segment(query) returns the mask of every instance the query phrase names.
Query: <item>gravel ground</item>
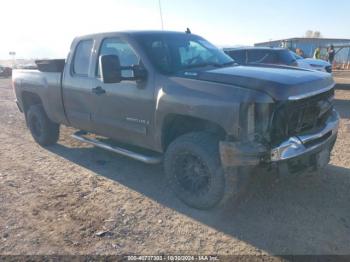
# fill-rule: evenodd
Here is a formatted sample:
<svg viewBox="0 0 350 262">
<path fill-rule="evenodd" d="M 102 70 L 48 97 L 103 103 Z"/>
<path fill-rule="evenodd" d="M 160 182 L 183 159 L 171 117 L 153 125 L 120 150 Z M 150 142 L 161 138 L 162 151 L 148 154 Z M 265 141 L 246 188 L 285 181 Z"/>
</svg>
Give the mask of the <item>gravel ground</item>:
<svg viewBox="0 0 350 262">
<path fill-rule="evenodd" d="M 334 71 L 333 75 L 335 80 L 336 80 L 337 83 L 343 85 L 341 84 L 345 84 L 349 85 L 350 83 L 350 70 L 345 70 L 341 71 Z"/>
<path fill-rule="evenodd" d="M 330 165 L 321 173 L 291 175 L 271 181 L 259 179 L 249 187 L 249 193 L 239 202 L 209 211 L 199 211 L 188 208 L 173 196 L 166 186 L 161 166 L 149 166 L 78 142 L 69 137 L 75 130 L 63 127 L 58 145 L 43 149 L 34 142 L 25 126 L 23 116 L 16 107 L 9 80 L 0 79 L 0 250 L 0 254 L 125 254 L 131 253 L 146 254 L 240 254 L 249 255 L 272 254 L 350 254 L 350 134 L 350 91 L 345 88 L 336 92 L 336 106 L 342 117 L 339 134 Z"/>
</svg>

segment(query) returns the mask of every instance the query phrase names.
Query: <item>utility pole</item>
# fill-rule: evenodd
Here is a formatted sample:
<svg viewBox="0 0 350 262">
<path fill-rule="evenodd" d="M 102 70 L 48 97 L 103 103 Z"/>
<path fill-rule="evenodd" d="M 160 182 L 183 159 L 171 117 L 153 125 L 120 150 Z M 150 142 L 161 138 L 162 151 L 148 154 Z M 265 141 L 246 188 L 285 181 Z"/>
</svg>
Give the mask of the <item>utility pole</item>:
<svg viewBox="0 0 350 262">
<path fill-rule="evenodd" d="M 163 31 L 164 29 L 163 17 L 162 13 L 161 0 L 158 0 L 159 5 L 159 9 L 161 22 L 161 27 Z"/>
</svg>

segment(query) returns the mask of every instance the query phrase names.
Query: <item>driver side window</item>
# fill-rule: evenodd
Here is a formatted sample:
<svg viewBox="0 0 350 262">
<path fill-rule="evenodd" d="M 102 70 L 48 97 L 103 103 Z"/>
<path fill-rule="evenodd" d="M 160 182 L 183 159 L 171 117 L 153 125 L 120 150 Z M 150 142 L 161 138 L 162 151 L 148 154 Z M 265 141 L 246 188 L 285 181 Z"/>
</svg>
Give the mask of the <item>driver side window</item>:
<svg viewBox="0 0 350 262">
<path fill-rule="evenodd" d="M 102 55 L 117 55 L 119 58 L 121 67 L 122 66 L 127 66 L 138 65 L 140 61 L 139 57 L 137 56 L 135 52 L 130 45 L 130 44 L 123 40 L 117 37 L 113 37 L 115 38 L 108 38 L 104 39 L 100 48 L 99 58 Z M 134 75 L 133 74 L 132 70 L 122 70 L 122 77 L 131 77 Z M 101 76 L 100 71 L 99 59 L 98 58 L 98 63 L 96 75 L 99 77 Z"/>
</svg>

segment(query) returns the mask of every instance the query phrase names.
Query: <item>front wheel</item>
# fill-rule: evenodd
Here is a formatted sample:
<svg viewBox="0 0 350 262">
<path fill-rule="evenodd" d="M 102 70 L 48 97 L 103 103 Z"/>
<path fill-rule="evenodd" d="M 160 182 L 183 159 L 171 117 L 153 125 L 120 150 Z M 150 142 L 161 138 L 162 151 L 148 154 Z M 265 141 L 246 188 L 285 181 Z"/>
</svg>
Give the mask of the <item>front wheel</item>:
<svg viewBox="0 0 350 262">
<path fill-rule="evenodd" d="M 53 122 L 48 118 L 42 105 L 31 105 L 27 112 L 26 117 L 27 124 L 31 132 L 32 136 L 36 142 L 43 146 L 46 146 L 54 144 L 58 141 L 59 135 L 59 125 Z"/>
<path fill-rule="evenodd" d="M 219 141 L 213 134 L 202 132 L 186 134 L 178 138 L 170 144 L 165 154 L 164 161 L 164 165 L 165 171 L 169 185 L 181 201 L 182 200 L 185 204 L 198 209 L 209 209 L 229 199 L 237 190 L 237 180 L 236 173 L 226 176 L 221 164 L 218 147 Z"/>
</svg>

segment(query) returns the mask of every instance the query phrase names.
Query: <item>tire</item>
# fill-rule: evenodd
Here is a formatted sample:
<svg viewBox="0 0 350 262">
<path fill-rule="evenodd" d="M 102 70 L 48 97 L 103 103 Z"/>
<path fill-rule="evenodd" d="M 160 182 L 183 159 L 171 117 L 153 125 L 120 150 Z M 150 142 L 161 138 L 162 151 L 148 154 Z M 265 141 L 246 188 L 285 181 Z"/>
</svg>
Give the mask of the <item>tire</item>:
<svg viewBox="0 0 350 262">
<path fill-rule="evenodd" d="M 42 146 L 47 146 L 55 144 L 58 140 L 59 136 L 59 125 L 51 121 L 47 116 L 42 105 L 31 105 L 27 112 L 26 117 L 27 125 L 31 132 L 32 136 L 36 142 Z"/>
<path fill-rule="evenodd" d="M 218 146 L 219 140 L 212 134 L 204 132 L 186 134 L 178 138 L 170 144 L 165 154 L 164 161 L 164 168 L 168 183 L 179 199 L 189 206 L 198 209 L 209 209 L 222 204 L 228 200 L 237 193 L 237 169 L 231 169 L 230 175 L 226 175 L 221 165 Z"/>
</svg>

